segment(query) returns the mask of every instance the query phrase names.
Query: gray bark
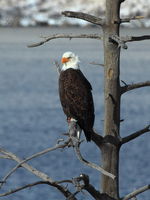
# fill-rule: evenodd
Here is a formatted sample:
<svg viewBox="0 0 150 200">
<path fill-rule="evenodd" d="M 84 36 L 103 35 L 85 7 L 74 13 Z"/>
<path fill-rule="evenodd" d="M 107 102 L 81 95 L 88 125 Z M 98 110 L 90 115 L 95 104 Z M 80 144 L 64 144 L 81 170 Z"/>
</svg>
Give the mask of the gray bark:
<svg viewBox="0 0 150 200">
<path fill-rule="evenodd" d="M 120 49 L 116 43 L 112 43 L 109 39 L 111 35 L 119 35 L 119 24 L 116 24 L 115 21 L 119 21 L 120 0 L 113 1 L 115 0 L 106 0 L 106 24 L 103 28 L 104 34 L 104 66 L 105 64 L 104 71 L 104 97 L 105 105 L 104 128 L 104 137 L 108 135 L 115 137 L 119 137 L 120 129 L 120 81 L 119 77 L 120 73 L 119 66 L 120 68 Z M 113 180 L 106 176 L 102 175 L 101 188 L 103 193 L 106 193 L 112 197 L 118 199 L 119 197 L 119 181 L 118 183 L 119 175 L 118 171 L 119 165 L 119 145 L 114 145 L 106 143 L 107 144 L 103 144 L 102 151 L 102 158 L 103 168 L 117 177 Z"/>
</svg>

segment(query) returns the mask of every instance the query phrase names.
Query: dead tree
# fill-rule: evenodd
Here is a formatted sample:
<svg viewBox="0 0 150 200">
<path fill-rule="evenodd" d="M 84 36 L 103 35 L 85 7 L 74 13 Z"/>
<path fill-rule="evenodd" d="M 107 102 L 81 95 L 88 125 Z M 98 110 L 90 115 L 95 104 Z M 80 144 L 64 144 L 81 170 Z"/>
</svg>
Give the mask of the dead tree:
<svg viewBox="0 0 150 200">
<path fill-rule="evenodd" d="M 2 159 L 3 158 L 14 160 L 18 163 L 1 181 L 1 187 L 12 174 L 20 167 L 24 168 L 40 178 L 40 181 L 30 184 L 21 187 L 7 192 L 0 195 L 2 197 L 16 192 L 26 188 L 41 184 L 47 184 L 58 189 L 65 197 L 66 199 L 73 200 L 77 200 L 76 194 L 83 190 L 88 191 L 95 200 L 120 200 L 119 191 L 119 152 L 122 145 L 136 138 L 145 133 L 150 132 L 150 125 L 123 138 L 120 135 L 120 106 L 121 96 L 128 91 L 141 87 L 150 86 L 150 81 L 142 82 L 129 85 L 125 83 L 123 87 L 120 84 L 120 48 L 127 49 L 127 42 L 137 41 L 150 39 L 150 35 L 147 35 L 135 37 L 129 36 L 120 38 L 119 31 L 121 23 L 128 22 L 141 18 L 140 16 L 121 19 L 120 16 L 120 9 L 121 3 L 125 0 L 106 0 L 106 8 L 105 17 L 101 18 L 84 13 L 79 12 L 65 11 L 61 13 L 67 17 L 78 18 L 84 20 L 101 27 L 103 31 L 103 35 L 94 34 L 88 35 L 87 34 L 77 35 L 70 34 L 68 35 L 60 34 L 52 35 L 48 37 L 44 37 L 43 40 L 38 43 L 29 45 L 28 47 L 37 47 L 53 39 L 62 38 L 88 38 L 92 39 L 103 40 L 104 52 L 104 98 L 105 104 L 104 127 L 104 134 L 96 134 L 92 136 L 92 139 L 99 148 L 102 156 L 102 165 L 99 166 L 84 159 L 81 154 L 80 149 L 80 141 L 75 141 L 75 139 L 68 140 L 57 144 L 53 147 L 33 155 L 23 160 L 19 158 L 14 154 L 3 149 L 0 149 Z M 69 147 L 73 147 L 79 160 L 88 166 L 94 168 L 102 173 L 101 192 L 97 191 L 93 185 L 91 185 L 88 175 L 82 174 L 71 180 L 64 180 L 58 181 L 52 180 L 49 176 L 27 164 L 28 161 L 44 154 L 60 148 Z M 149 189 L 150 189 L 150 185 L 146 185 L 120 199 L 127 200 Z M 66 182 L 75 186 L 76 190 L 73 194 L 71 191 L 62 184 Z M 72 136 L 72 131 L 74 131 L 75 123 L 70 123 L 69 132 Z"/>
</svg>

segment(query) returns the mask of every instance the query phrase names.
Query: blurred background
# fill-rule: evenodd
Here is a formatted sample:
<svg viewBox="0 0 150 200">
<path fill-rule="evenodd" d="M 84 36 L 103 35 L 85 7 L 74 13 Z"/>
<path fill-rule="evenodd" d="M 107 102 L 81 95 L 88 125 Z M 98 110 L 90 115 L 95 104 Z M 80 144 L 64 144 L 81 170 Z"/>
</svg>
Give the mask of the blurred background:
<svg viewBox="0 0 150 200">
<path fill-rule="evenodd" d="M 86 0 L 86 4 L 84 0 L 56 0 L 57 1 L 49 0 L 0 0 L 0 26 L 27 26 L 46 25 L 50 26 L 67 25 L 71 24 L 84 26 L 88 24 L 87 22 L 74 19 L 74 20 L 67 18 L 62 17 L 61 13 L 64 9 L 67 10 L 80 11 L 85 12 L 99 16 L 103 16 L 105 9 L 105 0 Z M 134 22 L 129 26 L 135 26 L 150 27 L 150 0 L 127 0 L 122 4 L 121 15 L 123 17 L 140 16 L 144 16 L 146 19 Z"/>
<path fill-rule="evenodd" d="M 72 51 L 79 55 L 81 69 L 92 85 L 96 117 L 94 126 L 97 132 L 103 133 L 104 98 L 103 95 L 103 68 L 89 63 L 103 63 L 103 45 L 102 41 L 87 39 L 63 39 L 53 40 L 39 47 L 33 48 L 27 48 L 27 45 L 41 40 L 41 36 L 47 36 L 59 33 L 72 33 L 76 34 L 83 33 L 101 33 L 101 29 L 88 23 L 78 19 L 71 19 L 61 16 L 61 12 L 65 10 L 80 11 L 103 17 L 105 10 L 105 1 L 91 0 L 86 1 L 82 0 L 75 1 L 63 0 L 0 0 L 0 146 L 14 153 L 23 159 L 46 148 L 54 146 L 58 139 L 66 137 L 62 134 L 67 131 L 67 127 L 66 118 L 62 111 L 58 94 L 58 76 L 54 61 L 60 61 L 62 54 L 67 51 Z M 120 153 L 120 195 L 122 196 L 138 188 L 150 183 L 150 137 L 148 132 L 140 137 L 123 146 Z M 70 179 L 82 173 L 88 174 L 92 183 L 98 190 L 100 186 L 100 174 L 94 170 L 82 165 L 77 159 L 72 149 L 67 149 L 63 151 L 58 150 L 32 160 L 28 163 L 46 173 L 55 180 Z M 122 96 L 121 107 L 121 118 L 125 120 L 121 124 L 121 136 L 123 137 L 143 128 L 150 123 L 150 87 L 145 87 L 127 93 Z M 120 79 L 129 84 L 150 80 L 150 40 L 145 41 L 128 43 L 128 50 L 121 50 Z M 121 35 L 136 36 L 150 34 L 150 0 L 126 0 L 121 7 L 121 17 L 145 16 L 145 19 L 139 20 L 135 20 L 131 23 L 124 24 L 121 28 Z M 3 200 L 27 200 L 65 199 L 62 195 L 53 188 L 48 186 L 42 185 L 13 194 L 10 196 L 0 198 Z M 40 179 L 20 168 L 17 172 L 12 175 L 0 191 L 1 193 L 25 184 L 31 183 Z M 85 141 L 81 146 L 81 151 L 84 157 L 93 162 L 99 164 L 101 157 L 99 151 L 92 142 L 87 144 Z M 14 162 L 0 159 L 0 180 L 17 164 Z M 148 191 L 138 196 L 138 200 L 149 200 L 150 192 Z M 92 198 L 86 192 L 77 198 L 89 200 Z"/>
</svg>

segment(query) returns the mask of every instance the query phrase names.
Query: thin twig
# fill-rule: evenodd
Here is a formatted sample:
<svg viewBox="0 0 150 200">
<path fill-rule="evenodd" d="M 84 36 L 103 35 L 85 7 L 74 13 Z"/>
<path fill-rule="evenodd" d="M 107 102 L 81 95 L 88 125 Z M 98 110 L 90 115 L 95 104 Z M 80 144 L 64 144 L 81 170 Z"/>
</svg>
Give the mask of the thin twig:
<svg viewBox="0 0 150 200">
<path fill-rule="evenodd" d="M 97 63 L 93 62 L 90 62 L 92 63 L 88 63 L 90 64 L 99 66 L 104 67 L 104 64 Z"/>
<path fill-rule="evenodd" d="M 74 197 L 81 191 L 77 191 L 73 193 L 65 200 L 71 200 L 72 198 L 76 198 Z"/>
<path fill-rule="evenodd" d="M 120 81 L 125 85 L 123 86 L 128 86 L 126 82 L 122 80 Z"/>
<path fill-rule="evenodd" d="M 24 189 L 35 186 L 41 184 L 51 184 L 49 182 L 45 181 L 39 181 L 37 182 L 25 185 L 21 187 L 19 187 L 15 189 L 13 189 L 7 192 L 3 193 L 0 194 L 0 197 L 7 196 L 11 194 L 15 193 Z"/>
<path fill-rule="evenodd" d="M 10 159 L 10 157 L 8 156 L 2 155 L 1 154 L 0 159 Z"/>
<path fill-rule="evenodd" d="M 47 181 L 38 181 L 36 182 L 22 186 L 15 189 L 13 189 L 7 192 L 0 194 L 0 197 L 7 196 L 9 195 L 25 189 L 28 188 L 30 188 L 37 185 L 41 184 L 45 184 L 55 187 L 60 189 L 58 190 L 62 190 L 62 193 L 68 198 L 68 196 L 70 200 L 78 200 L 74 197 L 76 196 L 74 195 L 66 189 L 65 188 L 66 192 L 64 190 L 63 192 L 64 188 L 62 186 L 58 185 L 58 182 L 51 183 Z M 60 182 L 62 182 L 62 183 L 67 181 L 64 181 L 66 180 Z"/>
<path fill-rule="evenodd" d="M 128 200 L 136 196 L 141 193 L 145 192 L 145 191 L 150 189 L 150 185 L 146 185 L 142 187 L 141 187 L 129 194 L 122 198 L 122 200 Z"/>
<path fill-rule="evenodd" d="M 58 61 L 55 61 L 54 63 L 57 69 L 58 74 L 60 74 L 61 70 L 60 65 Z"/>
<path fill-rule="evenodd" d="M 65 11 L 61 13 L 63 14 L 63 15 L 67 17 L 71 17 L 81 19 L 92 23 L 98 25 L 102 25 L 100 26 L 104 25 L 105 21 L 104 19 L 96 17 L 97 16 L 90 15 L 86 13 L 79 12 Z"/>
<path fill-rule="evenodd" d="M 131 90 L 143 87 L 150 86 L 150 81 L 144 81 L 146 82 L 141 82 L 133 84 L 128 85 L 126 84 L 125 86 L 121 87 L 121 94 L 122 94 L 128 91 L 132 91 Z"/>
<path fill-rule="evenodd" d="M 139 20 L 144 18 L 144 16 L 135 16 L 133 17 L 125 18 L 118 20 L 120 21 L 115 21 L 116 24 L 117 22 L 117 24 L 130 22 L 132 20 Z"/>
<path fill-rule="evenodd" d="M 13 168 L 7 173 L 9 174 L 5 174 L 7 175 L 2 179 L 3 182 L 7 182 L 5 181 L 23 164 L 28 161 L 35 158 L 47 153 L 51 151 L 53 151 L 60 148 L 66 148 L 64 147 L 68 146 L 69 141 L 70 140 L 66 141 L 62 144 L 56 144 L 54 147 L 48 148 L 42 151 L 32 155 L 27 158 L 23 160 L 19 163 Z M 0 185 L 0 189 L 2 187 L 3 183 L 1 183 Z M 7 156 L 10 158 L 10 157 L 8 154 Z"/>
<path fill-rule="evenodd" d="M 138 137 L 139 136 L 143 135 L 145 133 L 150 132 L 150 125 L 146 126 L 145 128 L 138 131 L 132 134 L 121 139 L 121 145 L 126 143 Z"/>
<path fill-rule="evenodd" d="M 34 43 L 26 46 L 30 48 L 33 47 L 35 47 L 40 46 L 53 39 L 64 38 L 70 39 L 75 38 L 86 38 L 95 39 L 102 40 L 103 38 L 103 37 L 97 34 L 81 34 L 77 35 L 69 34 L 56 34 L 49 36 L 43 38 L 45 39 L 37 43 Z"/>
</svg>

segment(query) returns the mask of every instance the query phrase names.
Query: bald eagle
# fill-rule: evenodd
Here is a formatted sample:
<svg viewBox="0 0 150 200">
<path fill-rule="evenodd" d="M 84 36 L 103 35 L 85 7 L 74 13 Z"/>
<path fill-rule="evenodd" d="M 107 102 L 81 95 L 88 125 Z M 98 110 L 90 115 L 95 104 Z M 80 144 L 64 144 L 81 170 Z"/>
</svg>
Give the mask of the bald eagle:
<svg viewBox="0 0 150 200">
<path fill-rule="evenodd" d="M 94 118 L 95 118 L 94 111 L 94 107 L 92 94 L 91 90 L 92 90 L 91 84 L 89 82 L 80 70 L 79 65 L 79 61 L 78 56 L 71 52 L 68 52 L 64 53 L 61 60 L 62 64 L 62 66 L 59 78 L 59 91 L 60 99 L 62 106 L 63 110 L 67 117 L 67 119 L 76 119 L 80 134 L 83 129 L 87 141 L 91 141 L 91 137 L 93 132 Z"/>
</svg>

